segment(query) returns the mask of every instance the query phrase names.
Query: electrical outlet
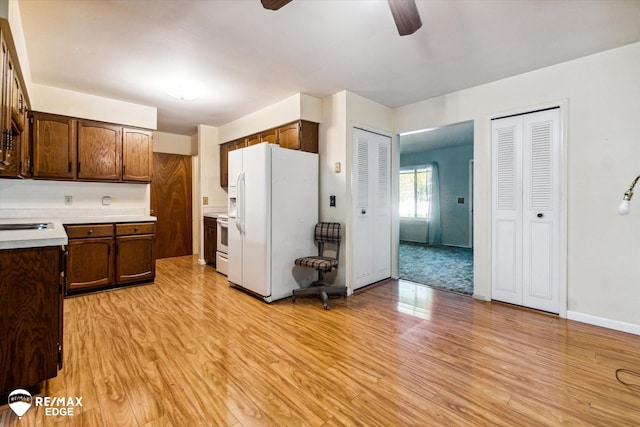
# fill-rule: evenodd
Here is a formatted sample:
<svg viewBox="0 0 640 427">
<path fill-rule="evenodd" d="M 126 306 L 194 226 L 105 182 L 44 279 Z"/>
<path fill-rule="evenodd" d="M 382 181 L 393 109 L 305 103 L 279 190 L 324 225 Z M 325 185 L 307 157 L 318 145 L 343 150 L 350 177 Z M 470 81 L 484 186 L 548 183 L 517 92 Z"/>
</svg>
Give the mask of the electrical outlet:
<svg viewBox="0 0 640 427">
<path fill-rule="evenodd" d="M 336 162 L 334 166 L 335 172 L 336 173 L 340 173 L 341 171 L 341 162 Z"/>
<path fill-rule="evenodd" d="M 72 203 L 72 196 L 64 196 L 64 204 L 67 205 L 71 205 Z"/>
<path fill-rule="evenodd" d="M 336 205 L 336 196 L 334 195 L 330 195 L 330 207 L 335 207 Z"/>
</svg>

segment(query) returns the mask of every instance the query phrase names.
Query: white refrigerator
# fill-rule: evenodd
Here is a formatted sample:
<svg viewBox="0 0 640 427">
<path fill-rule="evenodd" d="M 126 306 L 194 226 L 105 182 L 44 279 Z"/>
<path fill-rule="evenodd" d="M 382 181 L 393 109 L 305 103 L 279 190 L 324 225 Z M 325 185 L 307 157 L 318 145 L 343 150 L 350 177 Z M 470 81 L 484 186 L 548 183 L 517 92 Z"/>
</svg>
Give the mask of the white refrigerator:
<svg viewBox="0 0 640 427">
<path fill-rule="evenodd" d="M 228 209 L 228 279 L 231 285 L 241 288 L 269 302 L 291 296 L 293 289 L 308 286 L 315 278 L 316 272 L 312 269 L 294 266 L 295 258 L 318 254 L 313 237 L 314 227 L 318 220 L 318 176 L 319 160 L 317 154 L 281 148 L 277 145 L 264 142 L 259 144 L 229 152 L 228 157 L 229 184 L 228 189 L 229 204 Z"/>
</svg>

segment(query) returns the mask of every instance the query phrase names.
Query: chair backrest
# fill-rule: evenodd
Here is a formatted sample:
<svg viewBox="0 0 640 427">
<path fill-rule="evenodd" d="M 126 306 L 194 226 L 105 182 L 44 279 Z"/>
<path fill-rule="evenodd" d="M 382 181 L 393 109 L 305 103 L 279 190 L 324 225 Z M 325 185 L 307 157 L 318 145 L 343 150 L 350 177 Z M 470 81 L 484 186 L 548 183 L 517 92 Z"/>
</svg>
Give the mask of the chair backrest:
<svg viewBox="0 0 640 427">
<path fill-rule="evenodd" d="M 333 243 L 340 244 L 341 240 L 341 224 L 332 222 L 320 222 L 316 224 L 315 229 L 314 235 L 317 242 L 322 243 Z"/>
</svg>

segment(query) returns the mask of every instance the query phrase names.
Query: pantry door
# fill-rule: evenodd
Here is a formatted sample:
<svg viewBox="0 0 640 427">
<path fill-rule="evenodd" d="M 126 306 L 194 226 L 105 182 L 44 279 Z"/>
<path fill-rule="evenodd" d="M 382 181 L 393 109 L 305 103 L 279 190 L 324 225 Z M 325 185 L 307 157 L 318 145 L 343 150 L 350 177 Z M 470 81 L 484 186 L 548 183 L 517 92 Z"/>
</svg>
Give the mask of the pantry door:
<svg viewBox="0 0 640 427">
<path fill-rule="evenodd" d="M 560 122 L 559 108 L 541 111 L 493 120 L 492 127 L 493 180 L 492 187 L 493 202 L 492 221 L 492 299 L 559 314 L 560 296 Z"/>
<path fill-rule="evenodd" d="M 352 228 L 353 245 L 352 249 L 353 269 L 352 286 L 354 290 L 387 278 L 391 276 L 391 137 L 354 128 L 353 135 L 353 167 L 351 181 L 353 205 Z"/>
</svg>

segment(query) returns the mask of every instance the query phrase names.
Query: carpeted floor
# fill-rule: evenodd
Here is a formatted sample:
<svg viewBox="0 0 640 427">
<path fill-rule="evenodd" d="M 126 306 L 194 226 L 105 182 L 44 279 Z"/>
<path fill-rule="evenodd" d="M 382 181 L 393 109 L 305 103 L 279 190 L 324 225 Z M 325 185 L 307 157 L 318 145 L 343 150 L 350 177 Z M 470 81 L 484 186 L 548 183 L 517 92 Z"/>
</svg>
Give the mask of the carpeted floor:
<svg viewBox="0 0 640 427">
<path fill-rule="evenodd" d="M 399 277 L 403 279 L 437 288 L 453 291 L 470 295 L 473 294 L 473 250 L 469 249 L 439 245 L 430 245 L 400 241 L 400 254 Z"/>
</svg>

